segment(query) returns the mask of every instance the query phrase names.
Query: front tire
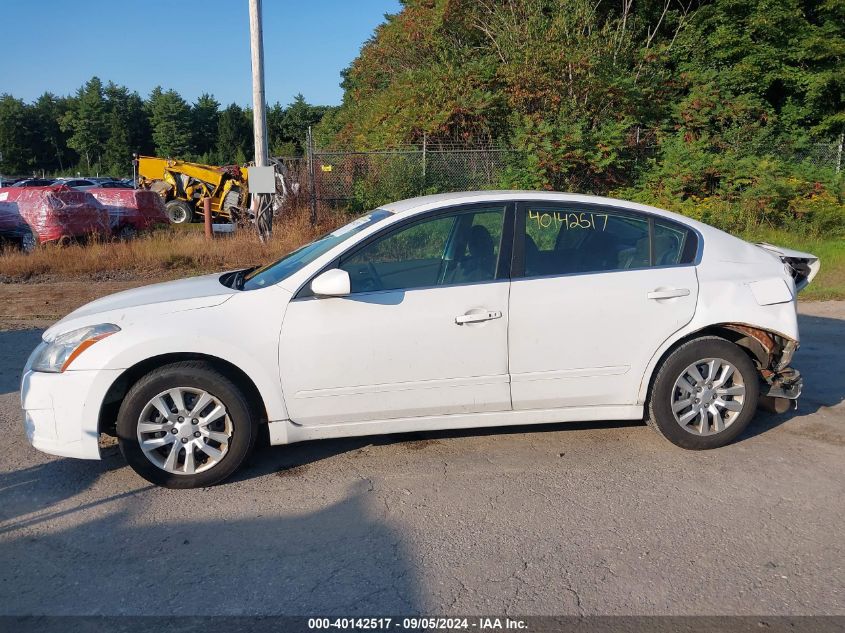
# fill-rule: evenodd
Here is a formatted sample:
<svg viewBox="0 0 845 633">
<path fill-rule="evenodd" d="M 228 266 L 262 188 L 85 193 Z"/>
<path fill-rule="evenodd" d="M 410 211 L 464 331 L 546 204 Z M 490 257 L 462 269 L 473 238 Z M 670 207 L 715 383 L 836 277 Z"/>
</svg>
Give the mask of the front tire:
<svg viewBox="0 0 845 633">
<path fill-rule="evenodd" d="M 165 209 L 169 219 L 172 224 L 188 224 L 193 221 L 194 213 L 192 207 L 186 201 L 176 199 L 178 200 L 172 200 L 166 203 Z"/>
<path fill-rule="evenodd" d="M 755 414 L 759 395 L 759 382 L 757 370 L 748 355 L 736 345 L 720 337 L 703 337 L 686 343 L 674 350 L 659 368 L 649 398 L 647 423 L 656 431 L 671 442 L 686 449 L 703 450 L 724 446 L 741 434 Z"/>
<path fill-rule="evenodd" d="M 257 418 L 242 391 L 229 379 L 207 363 L 199 361 L 185 361 L 164 366 L 147 374 L 132 386 L 121 404 L 116 427 L 120 450 L 129 464 L 140 476 L 154 484 L 170 488 L 191 488 L 208 486 L 221 482 L 233 474 L 252 452 L 258 432 Z"/>
</svg>

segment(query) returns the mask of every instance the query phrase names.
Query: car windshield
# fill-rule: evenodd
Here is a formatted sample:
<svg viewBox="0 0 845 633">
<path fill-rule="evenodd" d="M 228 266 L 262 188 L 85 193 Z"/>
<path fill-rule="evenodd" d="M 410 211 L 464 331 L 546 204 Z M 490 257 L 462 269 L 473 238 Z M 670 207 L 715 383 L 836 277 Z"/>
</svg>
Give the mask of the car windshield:
<svg viewBox="0 0 845 633">
<path fill-rule="evenodd" d="M 390 211 L 376 210 L 360 217 L 349 223 L 305 245 L 274 262 L 250 272 L 244 277 L 241 290 L 252 290 L 275 284 L 291 275 L 347 239 L 378 222 L 392 215 Z"/>
</svg>

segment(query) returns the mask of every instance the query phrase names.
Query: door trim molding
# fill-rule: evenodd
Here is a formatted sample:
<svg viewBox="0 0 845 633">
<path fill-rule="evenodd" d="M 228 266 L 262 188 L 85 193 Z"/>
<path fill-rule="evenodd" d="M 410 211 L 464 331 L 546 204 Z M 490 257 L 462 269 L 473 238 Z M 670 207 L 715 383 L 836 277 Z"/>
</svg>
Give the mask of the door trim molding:
<svg viewBox="0 0 845 633">
<path fill-rule="evenodd" d="M 630 365 L 620 366 L 592 367 L 520 373 L 511 375 L 511 383 L 519 383 L 546 380 L 552 380 L 587 377 L 619 375 L 627 373 L 630 369 Z"/>
<path fill-rule="evenodd" d="M 509 383 L 509 378 L 507 374 L 497 375 L 413 381 L 353 386 L 307 390 L 301 390 L 295 393 L 295 398 L 306 398 L 372 394 L 394 392 L 474 386 Z"/>
</svg>

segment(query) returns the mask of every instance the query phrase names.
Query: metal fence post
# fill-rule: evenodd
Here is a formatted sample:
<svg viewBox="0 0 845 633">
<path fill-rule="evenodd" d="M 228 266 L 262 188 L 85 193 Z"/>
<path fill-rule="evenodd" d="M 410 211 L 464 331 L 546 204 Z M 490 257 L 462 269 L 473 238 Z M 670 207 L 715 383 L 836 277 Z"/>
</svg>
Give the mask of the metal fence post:
<svg viewBox="0 0 845 633">
<path fill-rule="evenodd" d="M 309 125 L 307 132 L 307 146 L 310 195 L 310 222 L 312 226 L 316 226 L 317 222 L 317 209 L 316 186 L 316 173 L 312 129 Z"/>
<path fill-rule="evenodd" d="M 427 135 L 424 131 L 423 135 L 422 156 L 422 175 L 423 191 L 426 187 L 427 157 Z"/>
</svg>

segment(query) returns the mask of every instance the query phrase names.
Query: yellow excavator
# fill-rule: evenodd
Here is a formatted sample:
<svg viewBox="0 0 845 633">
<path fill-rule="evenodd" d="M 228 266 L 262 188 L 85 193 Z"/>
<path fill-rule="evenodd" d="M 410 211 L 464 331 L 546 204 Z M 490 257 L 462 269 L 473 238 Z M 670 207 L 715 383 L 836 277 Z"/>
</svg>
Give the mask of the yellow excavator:
<svg viewBox="0 0 845 633">
<path fill-rule="evenodd" d="M 235 222 L 249 215 L 248 168 L 235 165 L 222 167 L 195 163 L 173 159 L 139 156 L 137 160 L 138 178 L 138 188 L 156 191 L 164 200 L 167 213 L 173 224 L 185 224 L 204 214 L 203 199 L 207 197 L 211 199 L 212 218 Z"/>
</svg>

